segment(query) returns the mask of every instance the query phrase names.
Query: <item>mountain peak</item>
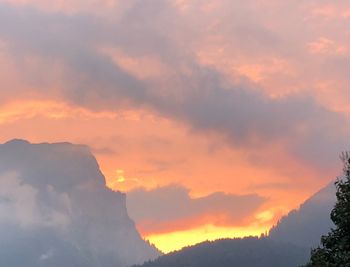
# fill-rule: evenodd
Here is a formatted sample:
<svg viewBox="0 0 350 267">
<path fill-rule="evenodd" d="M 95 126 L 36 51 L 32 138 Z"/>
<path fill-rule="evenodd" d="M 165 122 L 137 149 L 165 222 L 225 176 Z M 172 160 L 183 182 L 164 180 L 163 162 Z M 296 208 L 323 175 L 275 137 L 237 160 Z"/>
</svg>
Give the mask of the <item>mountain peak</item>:
<svg viewBox="0 0 350 267">
<path fill-rule="evenodd" d="M 268 237 L 274 240 L 288 242 L 309 248 L 318 246 L 320 242 L 320 237 L 325 234 L 328 233 L 333 225 L 330 218 L 330 213 L 336 202 L 336 188 L 334 183 L 330 183 L 308 199 L 297 209 L 290 212 L 279 221 L 276 226 L 272 227 Z"/>
<path fill-rule="evenodd" d="M 2 212 L 0 216 L 0 266 L 38 266 L 38 260 L 43 259 L 47 261 L 39 266 L 95 267 L 95 266 L 118 267 L 139 263 L 160 255 L 155 249 L 142 240 L 127 212 L 125 202 L 125 195 L 113 191 L 106 187 L 104 177 L 95 158 L 91 153 L 87 146 L 68 143 L 50 143 L 32 144 L 24 140 L 15 139 L 0 146 L 0 205 Z M 16 265 L 8 263 L 21 261 Z M 15 249 L 24 247 L 33 249 Z"/>
<path fill-rule="evenodd" d="M 26 144 L 30 144 L 30 142 L 26 140 L 22 139 L 14 139 L 10 140 L 4 143 L 4 145 L 11 145 Z"/>
</svg>

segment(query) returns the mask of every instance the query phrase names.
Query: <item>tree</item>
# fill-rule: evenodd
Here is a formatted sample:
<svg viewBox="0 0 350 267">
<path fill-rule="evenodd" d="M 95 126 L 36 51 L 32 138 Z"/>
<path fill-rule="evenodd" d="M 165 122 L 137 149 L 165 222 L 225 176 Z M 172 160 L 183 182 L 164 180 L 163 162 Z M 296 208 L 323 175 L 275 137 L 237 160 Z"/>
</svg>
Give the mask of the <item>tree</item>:
<svg viewBox="0 0 350 267">
<path fill-rule="evenodd" d="M 328 234 L 321 237 L 321 247 L 312 250 L 310 262 L 305 266 L 310 267 L 343 267 L 350 266 L 350 152 L 342 153 L 341 158 L 344 163 L 344 177 L 338 179 L 335 183 L 337 190 L 336 197 L 338 198 L 334 208 L 331 212 L 331 220 L 334 222 L 335 226 Z"/>
</svg>

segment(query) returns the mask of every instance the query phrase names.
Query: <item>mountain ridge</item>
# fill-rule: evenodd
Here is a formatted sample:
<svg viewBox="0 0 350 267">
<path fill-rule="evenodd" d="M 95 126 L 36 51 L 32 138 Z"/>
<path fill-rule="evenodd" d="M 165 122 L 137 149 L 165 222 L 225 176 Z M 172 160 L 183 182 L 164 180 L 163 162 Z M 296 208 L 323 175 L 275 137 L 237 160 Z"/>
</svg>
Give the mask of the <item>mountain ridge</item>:
<svg viewBox="0 0 350 267">
<path fill-rule="evenodd" d="M 309 251 L 294 245 L 286 243 L 273 241 L 265 237 L 261 238 L 255 237 L 245 237 L 247 238 L 224 239 L 213 241 L 208 241 L 168 254 L 164 255 L 153 261 L 147 262 L 141 265 L 136 265 L 132 267 L 189 267 L 187 266 L 196 267 L 233 267 L 231 266 L 240 267 L 294 267 L 305 263 L 308 259 Z"/>
<path fill-rule="evenodd" d="M 294 209 L 280 219 L 278 223 L 271 228 L 269 232 L 269 238 L 270 238 L 276 241 L 280 241 L 289 242 L 300 246 L 309 247 L 307 248 L 317 247 L 320 243 L 320 237 L 329 232 L 333 224 L 330 218 L 330 213 L 336 202 L 336 188 L 333 182 L 328 184 L 310 197 L 300 205 L 298 209 Z"/>
</svg>

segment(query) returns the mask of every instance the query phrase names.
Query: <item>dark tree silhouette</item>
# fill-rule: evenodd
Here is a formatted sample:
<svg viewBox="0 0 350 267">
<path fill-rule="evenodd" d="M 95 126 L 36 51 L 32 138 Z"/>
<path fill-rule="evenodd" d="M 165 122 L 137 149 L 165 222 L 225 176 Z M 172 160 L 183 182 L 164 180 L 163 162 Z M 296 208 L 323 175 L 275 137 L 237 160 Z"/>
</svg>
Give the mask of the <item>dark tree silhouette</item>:
<svg viewBox="0 0 350 267">
<path fill-rule="evenodd" d="M 305 266 L 310 267 L 332 267 L 341 266 L 343 267 L 350 266 L 350 153 L 346 152 L 340 156 L 344 163 L 344 177 L 338 179 L 336 183 L 337 193 L 336 192 L 337 201 L 334 208 L 331 213 L 331 218 L 335 225 L 335 227 L 326 235 L 321 237 L 321 246 L 311 251 L 311 257 L 310 262 Z"/>
<path fill-rule="evenodd" d="M 132 267 L 249 267 L 292 267 L 299 266 L 307 261 L 309 252 L 307 250 L 291 244 L 273 241 L 265 237 L 258 238 L 256 237 L 248 237 L 241 239 L 227 239 L 210 242 L 206 242 L 190 247 L 185 248 L 180 251 L 164 255 L 153 261 L 147 262 L 142 265 Z"/>
</svg>

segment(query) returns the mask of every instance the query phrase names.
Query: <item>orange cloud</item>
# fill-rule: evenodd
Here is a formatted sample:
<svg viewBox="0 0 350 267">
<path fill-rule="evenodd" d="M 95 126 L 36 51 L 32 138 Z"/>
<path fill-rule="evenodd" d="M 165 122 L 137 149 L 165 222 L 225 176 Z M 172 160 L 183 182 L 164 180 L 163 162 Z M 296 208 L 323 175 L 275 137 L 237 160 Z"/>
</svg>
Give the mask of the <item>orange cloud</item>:
<svg viewBox="0 0 350 267">
<path fill-rule="evenodd" d="M 187 234 L 190 238 L 181 240 L 181 245 L 199 241 L 194 236 L 206 231 L 204 226 L 211 222 L 216 226 L 205 228 L 213 233 L 212 238 L 223 236 L 226 230 L 237 226 L 241 234 L 258 233 L 283 213 L 294 207 L 311 193 L 331 179 L 337 171 L 336 153 L 347 145 L 349 112 L 347 100 L 349 96 L 348 55 L 346 23 L 338 23 L 348 17 L 349 4 L 344 3 L 327 7 L 317 7 L 309 3 L 297 3 L 289 1 L 203 1 L 102 1 L 0 1 L 0 67 L 2 88 L 0 92 L 0 124 L 2 141 L 18 137 L 36 142 L 51 141 L 68 141 L 88 144 L 97 155 L 108 185 L 116 190 L 130 191 L 141 186 L 149 190 L 175 183 L 191 189 L 190 199 L 203 198 L 215 192 L 238 195 L 257 194 L 270 199 L 258 210 L 250 213 L 247 220 L 237 225 L 222 212 L 209 211 L 177 220 L 168 224 L 158 223 L 151 230 L 147 220 L 136 221 L 145 234 L 154 234 L 149 239 L 164 245 L 166 236 L 180 238 Z"/>
<path fill-rule="evenodd" d="M 80 107 L 76 107 L 70 106 L 64 102 L 60 102 L 47 100 L 38 100 L 26 101 L 22 100 L 22 101 L 11 102 L 1 107 L 0 108 L 0 124 L 12 123 L 18 120 L 28 119 L 32 119 L 38 116 L 43 116 L 49 119 L 58 119 L 79 118 L 83 119 L 90 118 L 94 118 L 96 119 L 104 117 L 105 118 L 114 118 L 119 115 L 113 112 L 92 112 L 86 109 Z M 128 116 L 128 112 L 123 112 L 122 116 Z"/>
<path fill-rule="evenodd" d="M 348 51 L 346 47 L 338 44 L 334 41 L 327 38 L 322 37 L 317 40 L 318 41 L 310 42 L 308 45 L 310 52 L 316 54 L 330 54 L 345 55 Z"/>
<path fill-rule="evenodd" d="M 312 15 L 316 17 L 319 17 L 326 20 L 337 19 L 345 19 L 349 18 L 349 14 L 350 10 L 348 5 L 342 6 L 337 3 L 338 4 L 331 4 L 316 6 L 312 8 Z"/>
</svg>

